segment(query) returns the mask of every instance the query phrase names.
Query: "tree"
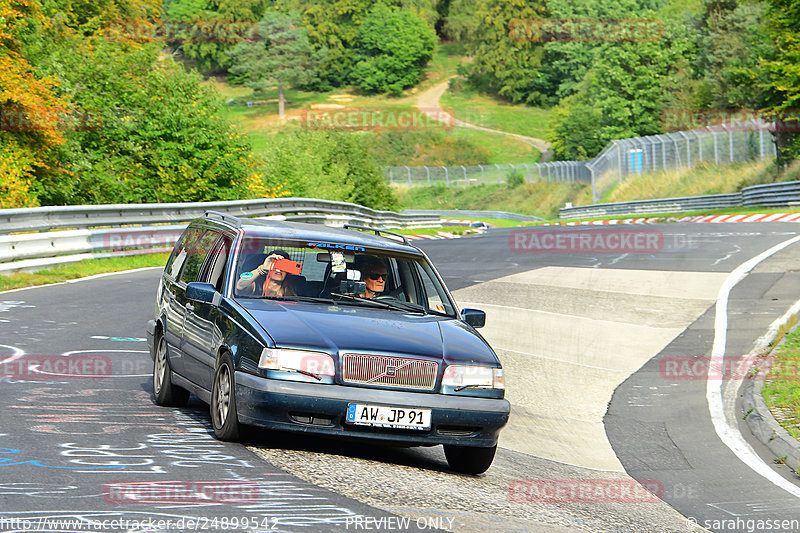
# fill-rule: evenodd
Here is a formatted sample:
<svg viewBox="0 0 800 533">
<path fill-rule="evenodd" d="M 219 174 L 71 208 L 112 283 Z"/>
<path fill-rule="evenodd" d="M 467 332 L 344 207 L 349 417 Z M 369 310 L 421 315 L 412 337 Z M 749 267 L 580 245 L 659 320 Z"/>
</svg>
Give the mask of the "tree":
<svg viewBox="0 0 800 533">
<path fill-rule="evenodd" d="M 295 14 L 285 14 L 269 10 L 258 24 L 252 41 L 238 44 L 230 53 L 233 65 L 229 68 L 230 73 L 241 78 L 245 84 L 255 89 L 262 90 L 270 86 L 277 85 L 279 90 L 279 116 L 283 119 L 285 103 L 284 86 L 307 82 L 313 71 L 313 54 L 305 30 L 299 26 L 299 17 Z"/>
<path fill-rule="evenodd" d="M 764 111 L 767 118 L 779 121 L 774 135 L 778 152 L 778 165 L 785 168 L 789 161 L 800 158 L 800 136 L 795 128 L 789 128 L 785 125 L 794 119 L 796 125 L 800 117 L 800 0 L 767 0 L 767 27 L 772 47 L 770 55 L 763 60 L 762 67 L 766 80 L 764 85 L 765 103 Z"/>
<path fill-rule="evenodd" d="M 466 68 L 466 73 L 471 83 L 476 87 L 498 95 L 513 102 L 534 102 L 537 98 L 535 92 L 543 56 L 543 44 L 526 39 L 524 35 L 516 36 L 509 35 L 512 20 L 527 20 L 545 17 L 547 12 L 544 0 L 479 0 L 472 5 L 474 16 L 477 21 L 474 38 L 467 46 L 468 51 L 473 57 L 473 62 Z"/>
<path fill-rule="evenodd" d="M 705 0 L 704 11 L 701 18 L 701 31 L 696 69 L 700 75 L 700 86 L 698 90 L 698 106 L 727 109 L 732 108 L 756 109 L 762 105 L 764 78 L 759 72 L 759 57 L 767 57 L 771 51 L 764 26 L 764 4 L 757 2 L 743 2 L 739 0 Z"/>
<path fill-rule="evenodd" d="M 390 7 L 384 4 L 377 4 L 360 26 L 358 35 L 357 62 L 351 73 L 351 79 L 362 91 L 376 93 L 391 92 L 397 94 L 406 88 L 415 85 L 423 78 L 424 68 L 432 57 L 436 41 L 436 34 L 424 19 L 410 11 Z"/>
<path fill-rule="evenodd" d="M 603 43 L 598 51 L 596 60 L 581 82 L 576 93 L 562 101 L 557 112 L 551 135 L 556 157 L 560 159 L 584 159 L 596 155 L 601 147 L 613 139 L 662 133 L 661 114 L 681 91 L 681 73 L 688 69 L 696 51 L 694 42 L 688 36 L 684 25 L 671 21 L 664 28 L 664 37 L 662 41 Z"/>
<path fill-rule="evenodd" d="M 203 72 L 209 73 L 225 71 L 231 62 L 228 52 L 240 41 L 246 37 L 245 32 L 249 24 L 255 25 L 264 15 L 268 2 L 264 0 L 167 0 L 165 4 L 166 18 L 172 21 L 183 21 L 188 26 L 195 24 L 204 31 L 200 32 L 190 32 L 186 39 L 179 43 L 175 48 L 182 50 L 186 58 Z"/>
<path fill-rule="evenodd" d="M 38 75 L 23 54 L 22 39 L 32 29 L 47 23 L 37 2 L 26 0 L 0 0 L 0 72 L 4 72 L 0 79 L 0 208 L 34 206 L 39 204 L 38 191 L 38 181 L 45 175 L 58 172 L 58 163 L 53 156 L 53 150 L 65 142 L 61 129 L 61 124 L 68 102 L 56 95 L 58 81 L 55 77 Z"/>
<path fill-rule="evenodd" d="M 279 183 L 295 196 L 305 196 L 323 199 L 354 202 L 376 209 L 397 209 L 397 201 L 391 189 L 380 174 L 367 146 L 367 139 L 355 134 L 330 131 L 300 130 L 287 130 L 276 135 L 269 152 L 264 155 L 263 180 L 270 184 Z"/>
</svg>

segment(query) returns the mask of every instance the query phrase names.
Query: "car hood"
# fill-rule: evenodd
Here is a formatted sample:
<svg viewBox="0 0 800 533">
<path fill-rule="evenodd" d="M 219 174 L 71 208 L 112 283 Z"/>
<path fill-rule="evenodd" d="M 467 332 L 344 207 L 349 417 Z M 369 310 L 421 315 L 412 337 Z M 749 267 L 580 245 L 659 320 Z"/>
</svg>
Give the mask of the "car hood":
<svg viewBox="0 0 800 533">
<path fill-rule="evenodd" d="M 239 302 L 271 337 L 277 347 L 309 349 L 333 354 L 350 352 L 418 356 L 441 360 L 447 363 L 469 362 L 493 366 L 497 364 L 497 357 L 484 339 L 472 328 L 459 320 L 433 315 L 412 314 L 398 311 L 346 305 L 331 305 L 300 302 L 282 303 L 268 300 L 246 299 Z"/>
</svg>

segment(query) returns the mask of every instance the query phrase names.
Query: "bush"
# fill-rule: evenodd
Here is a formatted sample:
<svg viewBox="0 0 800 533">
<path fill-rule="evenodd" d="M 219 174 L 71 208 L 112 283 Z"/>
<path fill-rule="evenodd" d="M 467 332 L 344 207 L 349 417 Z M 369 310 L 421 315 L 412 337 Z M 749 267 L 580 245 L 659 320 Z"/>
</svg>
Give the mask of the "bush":
<svg viewBox="0 0 800 533">
<path fill-rule="evenodd" d="M 324 131 L 290 130 L 277 134 L 271 149 L 266 155 L 262 171 L 264 182 L 271 183 L 281 182 L 285 189 L 294 196 L 353 202 L 375 209 L 392 210 L 397 209 L 397 202 L 393 192 L 383 178 L 363 138 L 355 134 Z"/>
<path fill-rule="evenodd" d="M 525 183 L 525 174 L 518 169 L 514 168 L 507 174 L 506 181 L 509 187 L 514 188 L 519 186 Z"/>
<path fill-rule="evenodd" d="M 153 45 L 142 46 L 96 39 L 88 42 L 76 41 L 70 44 L 79 48 L 79 53 L 69 53 L 67 44 L 61 42 L 43 68 L 58 70 L 61 83 L 60 90 L 70 99 L 76 116 L 89 118 L 64 132 L 66 142 L 57 148 L 58 158 L 62 172 L 41 183 L 40 201 L 43 205 L 231 200 L 240 198 L 243 184 L 254 170 L 254 162 L 248 144 L 221 116 L 221 98 L 213 90 L 200 86 L 200 76 L 187 72 Z"/>
<path fill-rule="evenodd" d="M 396 94 L 422 80 L 425 66 L 432 57 L 436 41 L 436 33 L 418 14 L 398 8 L 393 8 L 381 3 L 376 5 L 362 23 L 358 34 L 356 56 L 356 63 L 351 73 L 351 81 L 364 92 L 373 93 L 381 93 L 390 92 Z"/>
</svg>

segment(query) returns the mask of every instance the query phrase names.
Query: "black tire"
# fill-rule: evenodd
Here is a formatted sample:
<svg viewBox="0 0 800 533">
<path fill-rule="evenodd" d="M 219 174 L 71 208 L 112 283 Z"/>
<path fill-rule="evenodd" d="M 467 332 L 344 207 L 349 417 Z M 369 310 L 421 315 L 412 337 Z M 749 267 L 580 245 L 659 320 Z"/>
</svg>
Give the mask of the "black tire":
<svg viewBox="0 0 800 533">
<path fill-rule="evenodd" d="M 190 393 L 183 388 L 173 385 L 171 381 L 171 370 L 167 356 L 167 347 L 165 339 L 163 335 L 159 335 L 155 342 L 155 351 L 153 373 L 153 382 L 154 396 L 156 404 L 163 406 L 182 407 L 188 403 Z"/>
<path fill-rule="evenodd" d="M 216 371 L 212 388 L 212 396 L 210 406 L 210 410 L 213 430 L 217 438 L 224 441 L 235 441 L 239 439 L 240 427 L 236 407 L 235 394 L 234 367 L 229 353 L 224 353 L 220 360 Z"/>
<path fill-rule="evenodd" d="M 496 451 L 497 446 L 487 447 L 472 447 L 452 445 L 444 445 L 444 452 L 449 465 L 454 470 L 464 474 L 475 475 L 483 473 L 489 468 L 493 461 Z"/>
</svg>

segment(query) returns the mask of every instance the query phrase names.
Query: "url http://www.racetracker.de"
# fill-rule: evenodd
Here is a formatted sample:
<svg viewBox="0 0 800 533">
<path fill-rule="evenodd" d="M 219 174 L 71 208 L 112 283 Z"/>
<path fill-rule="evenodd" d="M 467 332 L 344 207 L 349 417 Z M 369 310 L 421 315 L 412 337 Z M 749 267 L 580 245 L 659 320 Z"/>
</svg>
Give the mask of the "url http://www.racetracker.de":
<svg viewBox="0 0 800 533">
<path fill-rule="evenodd" d="M 132 519 L 120 518 L 99 520 L 95 519 L 79 518 L 74 517 L 58 517 L 50 516 L 21 518 L 0 516 L 0 531 L 119 531 L 135 531 L 139 530 L 148 531 L 156 530 L 199 531 L 219 530 L 224 531 L 247 530 L 255 529 L 266 530 L 277 529 L 280 525 L 280 519 L 275 517 L 201 517 L 185 517 L 173 519 Z"/>
</svg>

